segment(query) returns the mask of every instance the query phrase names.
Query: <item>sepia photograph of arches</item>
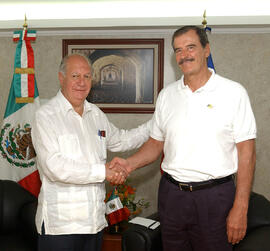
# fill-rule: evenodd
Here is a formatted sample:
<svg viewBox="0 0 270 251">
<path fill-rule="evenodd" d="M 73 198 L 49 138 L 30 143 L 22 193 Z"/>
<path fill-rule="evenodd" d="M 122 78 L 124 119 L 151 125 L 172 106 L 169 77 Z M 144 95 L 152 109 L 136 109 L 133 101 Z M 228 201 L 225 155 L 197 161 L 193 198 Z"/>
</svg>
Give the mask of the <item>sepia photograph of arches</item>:
<svg viewBox="0 0 270 251">
<path fill-rule="evenodd" d="M 158 93 L 163 88 L 163 71 L 164 43 L 163 39 L 68 39 L 63 41 L 63 57 L 67 54 L 78 53 L 82 54 L 89 58 L 92 64 L 92 88 L 86 100 L 97 105 L 105 112 L 116 113 L 153 113 Z"/>
</svg>

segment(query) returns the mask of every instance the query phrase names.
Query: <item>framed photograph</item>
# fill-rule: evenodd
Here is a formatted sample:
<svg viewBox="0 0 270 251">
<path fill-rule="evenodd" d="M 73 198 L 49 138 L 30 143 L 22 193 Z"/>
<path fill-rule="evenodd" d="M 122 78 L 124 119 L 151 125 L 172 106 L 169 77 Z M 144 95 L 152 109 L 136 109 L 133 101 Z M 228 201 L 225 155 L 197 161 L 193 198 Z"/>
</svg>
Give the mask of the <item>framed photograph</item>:
<svg viewBox="0 0 270 251">
<path fill-rule="evenodd" d="M 110 113 L 153 113 L 155 108 L 156 100 L 159 92 L 163 87 L 163 73 L 164 51 L 164 39 L 63 39 L 63 56 L 74 53 L 80 53 L 85 55 L 91 60 L 92 66 L 92 87 L 87 99 L 90 102 L 95 104 L 105 112 Z"/>
</svg>

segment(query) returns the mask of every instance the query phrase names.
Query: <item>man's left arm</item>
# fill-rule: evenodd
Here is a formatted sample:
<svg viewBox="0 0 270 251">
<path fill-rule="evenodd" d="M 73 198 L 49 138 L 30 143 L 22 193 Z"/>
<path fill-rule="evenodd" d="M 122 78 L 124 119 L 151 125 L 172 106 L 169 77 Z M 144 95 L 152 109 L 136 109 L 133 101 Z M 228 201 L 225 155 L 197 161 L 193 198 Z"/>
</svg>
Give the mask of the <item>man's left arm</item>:
<svg viewBox="0 0 270 251">
<path fill-rule="evenodd" d="M 255 139 L 250 139 L 236 144 L 237 149 L 238 153 L 238 167 L 236 185 L 236 191 L 235 198 L 232 209 L 231 209 L 227 218 L 227 229 L 228 241 L 233 244 L 237 243 L 243 239 L 246 233 L 247 225 L 247 216 L 249 200 L 250 193 L 252 186 L 253 178 L 254 174 L 256 157 L 255 144 Z"/>
</svg>

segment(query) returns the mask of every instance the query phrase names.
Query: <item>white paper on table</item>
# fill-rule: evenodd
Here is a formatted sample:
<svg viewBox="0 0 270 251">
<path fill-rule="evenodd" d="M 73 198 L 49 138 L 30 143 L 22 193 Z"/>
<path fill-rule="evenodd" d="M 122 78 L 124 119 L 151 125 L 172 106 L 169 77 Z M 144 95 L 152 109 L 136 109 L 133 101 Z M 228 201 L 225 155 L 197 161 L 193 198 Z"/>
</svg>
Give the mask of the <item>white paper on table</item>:
<svg viewBox="0 0 270 251">
<path fill-rule="evenodd" d="M 129 221 L 129 223 L 138 224 L 146 227 L 153 230 L 157 228 L 160 224 L 160 222 L 153 220 L 141 217 L 137 217 L 133 218 L 133 219 Z"/>
</svg>

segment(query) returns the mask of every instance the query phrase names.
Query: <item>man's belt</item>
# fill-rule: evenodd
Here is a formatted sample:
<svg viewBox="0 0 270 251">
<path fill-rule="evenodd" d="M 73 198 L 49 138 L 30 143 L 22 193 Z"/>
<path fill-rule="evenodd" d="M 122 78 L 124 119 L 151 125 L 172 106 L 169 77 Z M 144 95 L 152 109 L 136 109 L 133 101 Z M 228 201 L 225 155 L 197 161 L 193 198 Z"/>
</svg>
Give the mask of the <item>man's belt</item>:
<svg viewBox="0 0 270 251">
<path fill-rule="evenodd" d="M 176 181 L 172 176 L 165 172 L 164 171 L 163 175 L 167 180 L 176 185 L 179 186 L 180 190 L 185 191 L 190 191 L 190 192 L 202 189 L 208 188 L 221 184 L 231 181 L 233 179 L 233 175 L 230 175 L 222 178 L 199 182 L 192 182 L 188 183 Z"/>
</svg>

